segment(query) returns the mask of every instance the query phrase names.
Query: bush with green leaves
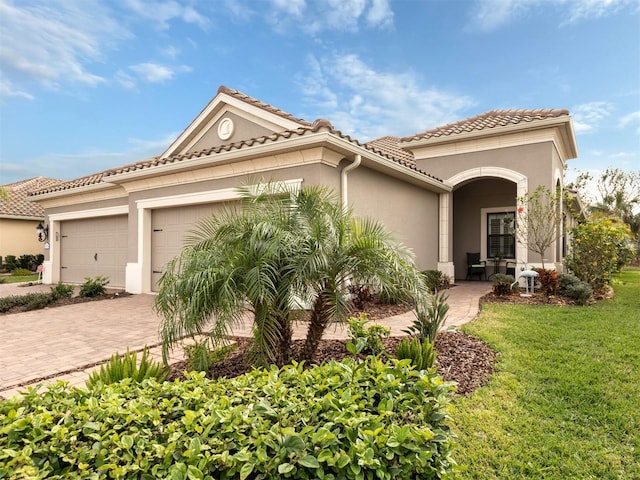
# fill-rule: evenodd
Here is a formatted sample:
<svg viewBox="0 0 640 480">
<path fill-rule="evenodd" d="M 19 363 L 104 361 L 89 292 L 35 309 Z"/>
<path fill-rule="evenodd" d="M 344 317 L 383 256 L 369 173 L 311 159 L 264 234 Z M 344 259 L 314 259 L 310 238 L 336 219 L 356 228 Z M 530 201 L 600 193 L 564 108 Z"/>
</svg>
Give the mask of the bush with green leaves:
<svg viewBox="0 0 640 480">
<path fill-rule="evenodd" d="M 492 291 L 495 295 L 499 296 L 503 296 L 510 295 L 513 291 L 510 286 L 515 282 L 514 276 L 497 273 L 493 278 L 493 284 Z"/>
<path fill-rule="evenodd" d="M 225 358 L 225 357 L 236 349 L 236 345 L 234 344 L 227 345 L 215 348 L 212 350 L 209 345 L 209 339 L 203 339 L 205 340 L 195 342 L 189 345 L 185 345 L 183 349 L 187 362 L 187 371 L 202 371 L 207 372 L 213 364 Z"/>
<path fill-rule="evenodd" d="M 426 285 L 429 291 L 433 293 L 437 292 L 437 291 L 450 288 L 450 281 L 449 277 L 442 272 L 438 270 L 426 270 L 421 272 L 424 277 Z"/>
<path fill-rule="evenodd" d="M 82 285 L 79 293 L 80 297 L 94 297 L 99 296 L 104 294 L 106 290 L 106 286 L 109 282 L 109 278 L 102 276 L 92 277 L 85 277 L 85 281 Z"/>
<path fill-rule="evenodd" d="M 18 267 L 16 255 L 6 255 L 4 259 L 4 263 L 3 265 L 6 270 L 11 271 Z"/>
<path fill-rule="evenodd" d="M 452 437 L 449 426 L 451 387 L 433 372 L 412 369 L 408 360 L 385 361 L 370 356 L 364 363 L 349 359 L 308 369 L 299 364 L 257 370 L 233 379 L 208 380 L 200 373 L 190 373 L 184 381 L 158 383 L 154 379 L 136 383 L 129 380 L 91 390 L 74 389 L 60 382 L 45 392 L 30 388 L 27 395 L 0 402 L 0 478 L 114 478 L 329 479 L 438 479 L 452 476 L 455 464 L 451 457 Z"/>
<path fill-rule="evenodd" d="M 18 267 L 19 268 L 15 268 L 11 273 L 12 276 L 27 276 L 32 275 L 32 271 L 30 270 Z"/>
<path fill-rule="evenodd" d="M 54 300 L 64 299 L 71 298 L 73 294 L 75 286 L 61 283 L 59 283 L 55 286 L 50 288 L 53 299 Z"/>
<path fill-rule="evenodd" d="M 593 289 L 590 284 L 582 281 L 574 275 L 565 273 L 558 274 L 558 284 L 559 286 L 558 291 L 560 294 L 573 299 L 580 305 L 586 305 L 589 301 L 593 293 Z"/>
<path fill-rule="evenodd" d="M 53 301 L 53 296 L 49 293 L 30 293 L 23 295 L 17 295 L 0 298 L 0 313 L 4 313 L 16 307 L 20 307 L 20 311 L 28 311 L 43 308 Z"/>
<path fill-rule="evenodd" d="M 414 367 L 419 370 L 426 370 L 432 368 L 435 362 L 436 356 L 436 352 L 434 348 L 434 344 L 427 339 L 421 341 L 419 338 L 411 338 L 409 339 L 403 339 L 396 349 L 396 355 L 398 359 L 409 359 Z"/>
<path fill-rule="evenodd" d="M 381 325 L 375 325 L 367 326 L 370 320 L 367 313 L 361 313 L 358 318 L 352 317 L 348 318 L 348 332 L 350 340 L 346 345 L 347 351 L 353 355 L 357 355 L 361 353 L 377 355 L 381 354 L 386 350 L 382 340 L 390 335 L 390 329 Z"/>
<path fill-rule="evenodd" d="M 148 349 L 144 347 L 139 363 L 137 360 L 137 351 L 130 352 L 128 348 L 125 354 L 121 356 L 117 353 L 113 354 L 111 358 L 97 370 L 91 373 L 86 383 L 87 388 L 93 388 L 99 385 L 106 385 L 118 382 L 126 378 L 130 378 L 133 382 L 139 382 L 149 378 L 153 378 L 159 381 L 164 381 L 167 377 L 169 373 L 169 369 L 159 362 L 153 360 L 148 357 Z"/>
<path fill-rule="evenodd" d="M 588 283 L 596 290 L 601 288 L 610 281 L 611 275 L 620 268 L 619 262 L 621 251 L 627 243 L 629 235 L 627 226 L 608 218 L 603 218 L 598 220 L 582 223 L 572 230 L 571 251 L 565 258 L 565 264 L 568 269 L 579 278 Z"/>
<path fill-rule="evenodd" d="M 408 328 L 404 330 L 405 333 L 415 336 L 421 341 L 427 340 L 430 342 L 434 342 L 438 331 L 445 322 L 449 308 L 447 302 L 448 296 L 443 293 L 435 293 L 435 294 L 422 297 L 417 302 L 414 312 L 416 317 Z"/>
<path fill-rule="evenodd" d="M 24 254 L 19 257 L 16 261 L 17 266 L 31 272 L 35 271 L 40 264 L 44 261 L 44 255 L 40 254 L 35 255 L 31 254 Z"/>
</svg>

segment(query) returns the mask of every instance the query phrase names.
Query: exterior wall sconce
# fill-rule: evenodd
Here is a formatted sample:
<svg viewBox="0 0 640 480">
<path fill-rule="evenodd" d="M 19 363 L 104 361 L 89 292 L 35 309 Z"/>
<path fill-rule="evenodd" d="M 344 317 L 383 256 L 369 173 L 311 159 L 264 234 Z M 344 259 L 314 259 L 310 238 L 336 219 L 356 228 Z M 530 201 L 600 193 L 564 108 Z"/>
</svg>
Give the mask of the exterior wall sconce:
<svg viewBox="0 0 640 480">
<path fill-rule="evenodd" d="M 44 227 L 40 221 L 36 228 L 37 233 L 39 242 L 45 242 L 48 238 L 49 233 L 49 229 L 48 225 Z"/>
</svg>

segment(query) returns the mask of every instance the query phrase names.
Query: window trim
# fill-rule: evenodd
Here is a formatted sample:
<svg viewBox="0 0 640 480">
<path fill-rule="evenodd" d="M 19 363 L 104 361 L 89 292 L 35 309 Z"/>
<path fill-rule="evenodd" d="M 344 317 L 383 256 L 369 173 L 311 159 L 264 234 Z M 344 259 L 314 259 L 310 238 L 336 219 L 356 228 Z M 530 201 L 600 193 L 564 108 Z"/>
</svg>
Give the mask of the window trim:
<svg viewBox="0 0 640 480">
<path fill-rule="evenodd" d="M 488 231 L 487 232 L 488 213 L 513 213 L 515 219 L 517 207 L 514 205 L 509 206 L 493 207 L 485 208 L 481 208 L 480 218 L 481 228 L 481 258 L 485 260 L 491 260 L 487 255 Z M 517 258 L 518 252 L 518 243 L 516 238 L 515 241 L 515 252 Z M 510 260 L 514 261 L 518 259 L 514 258 L 506 258 L 506 257 L 501 260 Z"/>
</svg>

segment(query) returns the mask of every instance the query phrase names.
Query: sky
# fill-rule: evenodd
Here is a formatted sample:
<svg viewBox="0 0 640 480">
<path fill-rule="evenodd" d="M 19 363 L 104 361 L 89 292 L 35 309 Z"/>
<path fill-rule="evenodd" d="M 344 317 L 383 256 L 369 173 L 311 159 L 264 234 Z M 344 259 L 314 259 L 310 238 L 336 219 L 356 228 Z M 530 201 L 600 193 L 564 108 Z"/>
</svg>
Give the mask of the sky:
<svg viewBox="0 0 640 480">
<path fill-rule="evenodd" d="M 386 135 L 406 136 L 495 109 L 567 108 L 572 115 L 580 157 L 569 162 L 568 180 L 582 170 L 596 176 L 606 168 L 640 171 L 640 0 L 147 0 L 0 0 L 0 185 L 36 176 L 72 179 L 160 154 L 191 122 L 224 84 L 309 121 L 325 117 L 338 129 L 362 142 Z"/>
</svg>

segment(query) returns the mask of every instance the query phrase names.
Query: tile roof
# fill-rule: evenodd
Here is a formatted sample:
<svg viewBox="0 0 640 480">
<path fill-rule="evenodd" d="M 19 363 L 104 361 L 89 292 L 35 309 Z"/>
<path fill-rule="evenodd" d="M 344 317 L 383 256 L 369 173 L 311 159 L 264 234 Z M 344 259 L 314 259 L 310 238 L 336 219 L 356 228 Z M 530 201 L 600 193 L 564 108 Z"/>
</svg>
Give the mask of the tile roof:
<svg viewBox="0 0 640 480">
<path fill-rule="evenodd" d="M 402 138 L 395 136 L 386 136 L 367 142 L 365 145 L 372 150 L 378 153 L 393 159 L 399 163 L 411 167 L 411 166 L 415 167 L 415 161 L 413 153 L 410 152 L 401 148 L 399 144 Z"/>
<path fill-rule="evenodd" d="M 224 93 L 242 101 L 246 103 L 257 107 L 286 119 L 293 121 L 305 126 L 312 126 L 312 124 L 302 118 L 298 118 L 273 106 L 245 94 L 237 90 L 231 89 L 223 85 L 218 88 L 218 93 Z"/>
<path fill-rule="evenodd" d="M 30 179 L 24 180 L 1 186 L 6 189 L 9 195 L 8 201 L 0 197 L 0 216 L 7 217 L 44 217 L 44 212 L 42 206 L 37 203 L 28 201 L 28 197 L 31 192 L 48 188 L 52 188 L 63 183 L 65 181 L 43 177 L 35 177 Z"/>
<path fill-rule="evenodd" d="M 284 131 L 192 152 L 166 157 L 157 156 L 145 160 L 111 169 L 48 188 L 34 192 L 35 195 L 57 192 L 96 184 L 109 182 L 109 177 L 114 175 L 147 169 L 162 165 L 177 164 L 186 160 L 214 155 L 220 153 L 227 152 L 302 136 L 318 132 L 324 130 L 376 154 L 435 180 L 441 180 L 417 168 L 411 154 L 394 147 L 385 146 L 387 142 L 375 141 L 363 144 L 335 129 L 328 120 L 318 119 L 314 123 L 291 130 Z"/>
<path fill-rule="evenodd" d="M 401 139 L 402 143 L 411 141 L 450 136 L 512 125 L 524 123 L 530 123 L 551 118 L 569 115 L 569 111 L 565 109 L 539 109 L 535 110 L 492 110 L 476 116 L 432 129 L 410 136 Z"/>
</svg>

